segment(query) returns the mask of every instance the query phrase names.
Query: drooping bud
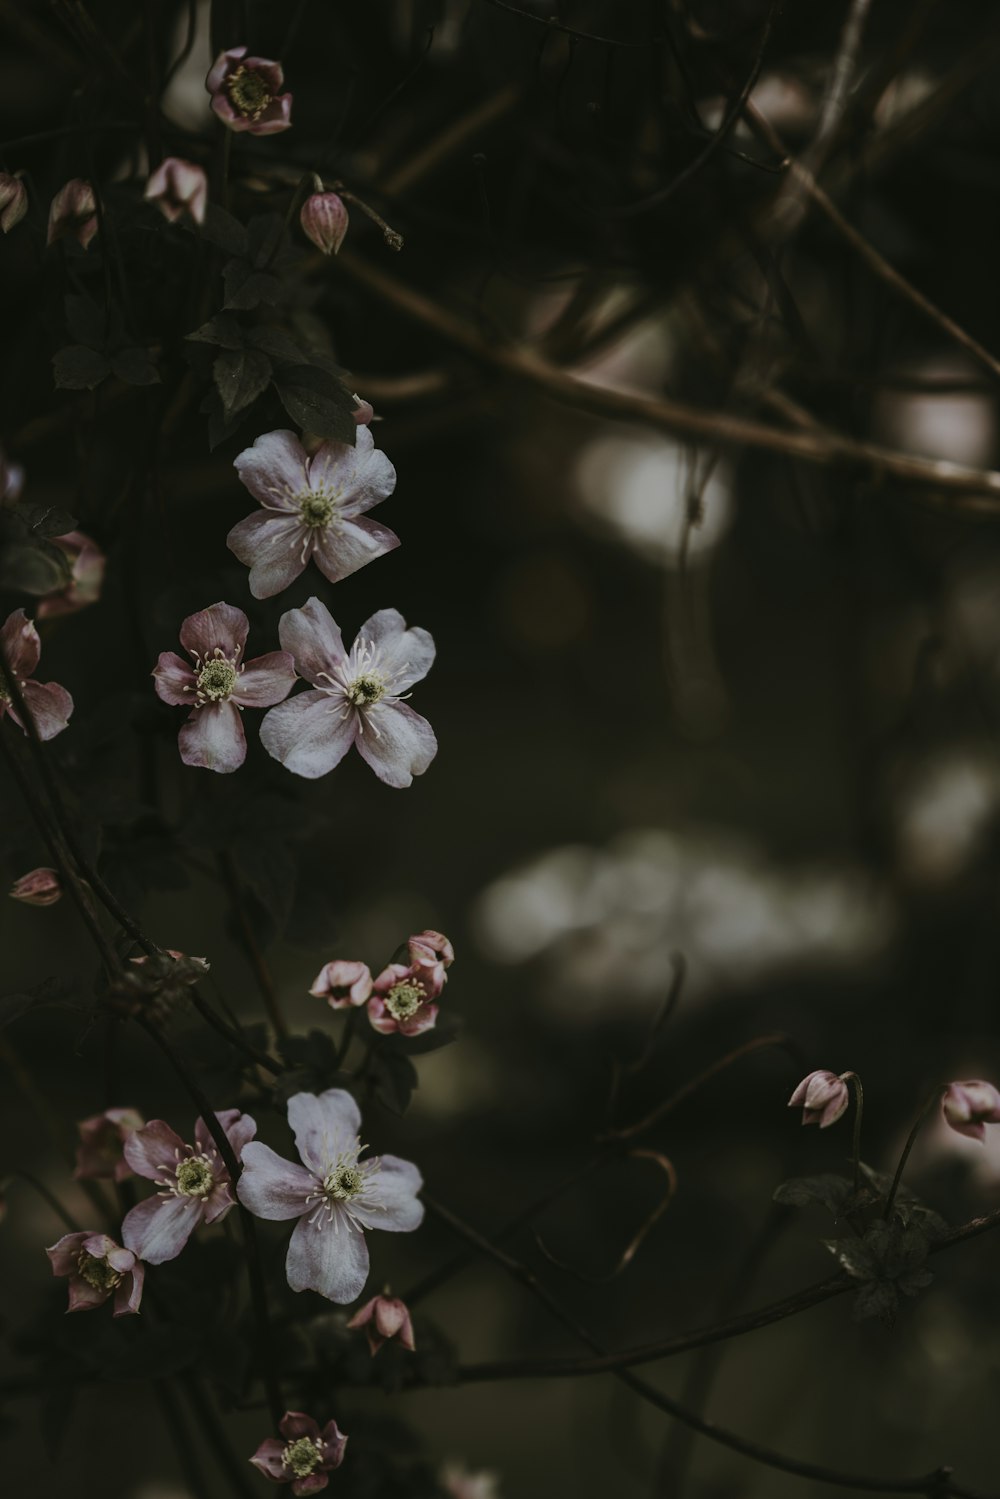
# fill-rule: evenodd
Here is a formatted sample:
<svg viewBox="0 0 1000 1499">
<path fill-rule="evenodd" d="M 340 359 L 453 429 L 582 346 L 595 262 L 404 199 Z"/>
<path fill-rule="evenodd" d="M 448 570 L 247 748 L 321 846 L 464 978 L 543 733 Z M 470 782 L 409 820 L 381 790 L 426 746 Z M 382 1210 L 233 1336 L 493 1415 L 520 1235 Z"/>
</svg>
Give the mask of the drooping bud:
<svg viewBox="0 0 1000 1499">
<path fill-rule="evenodd" d="M 948 1125 L 958 1133 L 982 1142 L 985 1136 L 985 1123 L 1000 1123 L 1000 1092 L 993 1084 L 980 1080 L 951 1082 L 945 1090 L 942 1101 L 943 1115 Z"/>
<path fill-rule="evenodd" d="M 326 999 L 331 1008 L 338 1009 L 360 1006 L 366 1003 L 372 992 L 373 980 L 368 966 L 360 961 L 334 960 L 325 964 L 309 992 L 314 996 Z"/>
<path fill-rule="evenodd" d="M 186 213 L 200 226 L 204 222 L 208 196 L 207 176 L 202 167 L 179 158 L 167 157 L 149 177 L 144 195 L 147 201 L 154 203 L 167 220 L 173 224 Z"/>
<path fill-rule="evenodd" d="M 0 227 L 5 235 L 24 217 L 28 206 L 28 197 L 26 188 L 19 175 L 0 172 Z"/>
<path fill-rule="evenodd" d="M 49 214 L 47 244 L 51 245 L 65 237 L 72 237 L 86 250 L 98 230 L 97 206 L 93 188 L 88 181 L 81 179 L 71 179 L 59 191 L 52 200 Z"/>
<path fill-rule="evenodd" d="M 9 893 L 11 898 L 33 906 L 45 907 L 56 903 L 62 896 L 61 882 L 57 871 L 42 867 L 34 870 L 20 877 L 14 884 Z"/>
<path fill-rule="evenodd" d="M 316 192 L 308 198 L 301 209 L 300 224 L 306 236 L 324 255 L 336 254 L 344 240 L 349 224 L 349 215 L 341 198 L 334 192 Z"/>
<path fill-rule="evenodd" d="M 372 1357 L 376 1354 L 384 1342 L 396 1336 L 403 1347 L 412 1352 L 415 1348 L 411 1316 L 407 1307 L 401 1299 L 382 1294 L 369 1301 L 351 1318 L 347 1325 L 352 1329 L 365 1328 Z"/>
<path fill-rule="evenodd" d="M 797 1087 L 790 1098 L 788 1107 L 803 1107 L 803 1124 L 817 1124 L 821 1128 L 826 1128 L 841 1118 L 849 1104 L 849 1087 L 845 1078 L 826 1070 L 818 1070 L 809 1074 Z"/>
</svg>

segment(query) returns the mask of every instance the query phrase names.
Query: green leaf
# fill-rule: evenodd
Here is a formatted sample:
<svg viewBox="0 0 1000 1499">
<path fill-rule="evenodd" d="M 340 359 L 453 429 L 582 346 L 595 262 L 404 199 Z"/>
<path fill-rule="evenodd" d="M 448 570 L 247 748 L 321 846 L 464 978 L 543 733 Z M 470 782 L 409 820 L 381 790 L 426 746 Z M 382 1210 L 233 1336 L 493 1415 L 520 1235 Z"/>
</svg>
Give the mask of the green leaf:
<svg viewBox="0 0 1000 1499">
<path fill-rule="evenodd" d="M 213 378 L 228 417 L 248 407 L 269 385 L 271 377 L 271 363 L 266 355 L 251 349 L 238 349 L 221 352 L 213 363 Z"/>
<path fill-rule="evenodd" d="M 845 1177 L 831 1173 L 808 1177 L 791 1179 L 779 1185 L 773 1193 L 773 1201 L 780 1204 L 798 1207 L 819 1203 L 826 1207 L 835 1218 L 853 1194 L 853 1184 Z"/>
<path fill-rule="evenodd" d="M 187 340 L 220 346 L 226 349 L 234 350 L 243 348 L 246 341 L 244 330 L 238 319 L 231 314 L 224 311 L 217 314 L 193 332 L 186 335 Z"/>
<path fill-rule="evenodd" d="M 275 324 L 264 324 L 249 330 L 247 337 L 249 342 L 275 360 L 286 364 L 301 365 L 305 358 L 302 348 L 284 328 Z"/>
<path fill-rule="evenodd" d="M 7 512 L 25 525 L 28 532 L 39 538 L 63 536 L 76 527 L 77 521 L 70 513 L 57 506 L 37 501 L 21 500 L 13 511 Z"/>
<path fill-rule="evenodd" d="M 205 220 L 200 230 L 201 235 L 213 245 L 232 256 L 241 256 L 247 253 L 247 240 L 246 231 L 238 219 L 216 204 L 209 202 L 206 206 Z"/>
<path fill-rule="evenodd" d="M 137 386 L 144 386 L 160 383 L 160 376 L 148 350 L 140 346 L 130 346 L 111 355 L 111 369 L 116 376 L 125 383 Z"/>
<path fill-rule="evenodd" d="M 81 344 L 68 346 L 58 351 L 53 359 L 55 386 L 62 389 L 95 389 L 111 372 L 111 365 L 105 356 Z"/>
<path fill-rule="evenodd" d="M 312 365 L 302 365 L 283 369 L 274 376 L 275 387 L 288 414 L 305 431 L 353 446 L 356 441 L 357 428 L 352 415 L 354 404 L 353 396 L 336 377 Z"/>
<path fill-rule="evenodd" d="M 244 260 L 230 260 L 224 269 L 223 276 L 226 298 L 224 306 L 226 310 L 251 310 L 263 302 L 271 304 L 277 300 L 280 289 L 278 278 L 270 273 L 256 270 Z"/>
</svg>

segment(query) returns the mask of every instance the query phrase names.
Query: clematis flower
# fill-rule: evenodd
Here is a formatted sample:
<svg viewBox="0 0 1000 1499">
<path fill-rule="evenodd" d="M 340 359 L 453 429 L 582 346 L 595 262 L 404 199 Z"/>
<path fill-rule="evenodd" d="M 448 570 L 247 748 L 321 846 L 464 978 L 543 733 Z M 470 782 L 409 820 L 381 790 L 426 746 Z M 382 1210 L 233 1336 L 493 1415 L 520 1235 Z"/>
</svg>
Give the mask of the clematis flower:
<svg viewBox="0 0 1000 1499">
<path fill-rule="evenodd" d="M 313 194 L 303 204 L 300 214 L 301 228 L 308 239 L 326 256 L 337 253 L 346 235 L 349 225 L 349 215 L 343 201 L 336 193 L 320 191 Z"/>
<path fill-rule="evenodd" d="M 53 1246 L 46 1249 L 55 1277 L 69 1277 L 69 1312 L 94 1309 L 114 1295 L 114 1317 L 139 1312 L 145 1271 L 137 1255 L 102 1233 L 74 1232 L 64 1236 Z"/>
<path fill-rule="evenodd" d="M 14 505 L 20 496 L 24 481 L 24 471 L 22 467 L 9 461 L 1 448 L 0 451 L 0 506 Z"/>
<path fill-rule="evenodd" d="M 280 63 L 267 59 L 247 56 L 246 45 L 222 51 L 206 77 L 206 88 L 211 96 L 211 108 L 227 128 L 235 132 L 247 132 L 254 135 L 268 135 L 290 128 L 291 93 L 279 93 L 285 79 Z"/>
<path fill-rule="evenodd" d="M 81 532 L 75 531 L 50 539 L 67 556 L 71 566 L 70 582 L 64 589 L 45 596 L 38 602 L 37 618 L 48 618 L 73 613 L 98 601 L 103 583 L 106 561 L 105 555 L 91 538 Z"/>
<path fill-rule="evenodd" d="M 14 884 L 9 893 L 10 897 L 23 903 L 39 907 L 47 907 L 57 902 L 62 896 L 61 882 L 57 871 L 49 868 L 38 868 L 20 877 Z"/>
<path fill-rule="evenodd" d="M 292 1164 L 258 1141 L 249 1143 L 243 1153 L 243 1171 L 236 1188 L 241 1203 L 257 1216 L 271 1220 L 299 1219 L 290 1240 L 286 1261 L 287 1282 L 295 1292 L 310 1289 L 341 1305 L 353 1301 L 363 1290 L 369 1271 L 369 1254 L 363 1230 L 377 1228 L 395 1232 L 415 1231 L 424 1217 L 424 1208 L 416 1196 L 423 1183 L 416 1165 L 388 1154 L 361 1161 L 360 1113 L 354 1098 L 342 1089 L 330 1089 L 321 1094 L 297 1093 L 288 1100 L 287 1113 L 303 1165 Z"/>
<path fill-rule="evenodd" d="M 197 224 L 204 224 L 208 195 L 208 185 L 206 173 L 202 167 L 179 158 L 168 157 L 150 174 L 144 194 L 145 199 L 155 204 L 161 213 L 169 222 L 174 223 L 186 214 Z"/>
<path fill-rule="evenodd" d="M 28 620 L 23 609 L 18 609 L 9 615 L 0 632 L 0 720 L 7 712 L 23 731 L 28 732 L 7 689 L 7 672 L 14 676 L 28 711 L 42 740 L 50 740 L 66 728 L 74 707 L 73 699 L 66 689 L 55 683 L 39 683 L 27 675 L 37 667 L 41 652 L 41 642 L 33 622 Z"/>
<path fill-rule="evenodd" d="M 956 1132 L 982 1142 L 985 1137 L 985 1123 L 1000 1123 L 1000 1091 L 993 1084 L 980 1080 L 950 1083 L 944 1091 L 942 1102 L 943 1115 L 948 1125 Z"/>
<path fill-rule="evenodd" d="M 185 619 L 179 632 L 181 643 L 193 660 L 193 668 L 172 652 L 162 653 L 153 672 L 157 695 L 168 704 L 193 708 L 178 737 L 182 762 L 226 774 L 237 770 L 245 760 L 247 744 L 239 712 L 246 707 L 262 708 L 284 700 L 296 679 L 292 657 L 285 651 L 269 653 L 248 663 L 241 661 L 250 626 L 244 612 L 221 601 Z"/>
<path fill-rule="evenodd" d="M 437 751 L 437 742 L 430 725 L 401 700 L 411 686 L 425 676 L 436 656 L 432 636 L 422 628 L 407 629 L 403 618 L 395 609 L 381 610 L 364 623 L 349 654 L 344 648 L 341 633 L 325 606 L 314 596 L 303 608 L 291 610 L 280 618 L 279 633 L 282 646 L 293 654 L 298 672 L 314 687 L 266 714 L 260 738 L 269 753 L 296 774 L 312 779 L 325 775 L 337 765 L 353 744 L 381 780 L 394 787 L 405 787 L 428 767 Z"/>
<path fill-rule="evenodd" d="M 363 515 L 394 492 L 396 480 L 395 469 L 385 454 L 376 448 L 368 427 L 359 424 L 354 448 L 328 440 L 310 457 L 294 433 L 283 429 L 262 435 L 233 461 L 241 481 L 264 509 L 237 523 L 228 534 L 227 546 L 250 569 L 249 586 L 255 598 L 268 598 L 284 590 L 303 572 L 311 559 L 331 582 L 337 582 L 399 545 L 399 538 L 390 530 Z"/>
<path fill-rule="evenodd" d="M 28 207 L 28 195 L 23 181 L 19 175 L 0 172 L 0 229 L 5 235 L 23 219 Z"/>
<path fill-rule="evenodd" d="M 56 194 L 50 206 L 46 244 L 51 245 L 66 237 L 74 238 L 85 251 L 98 231 L 97 204 L 91 183 L 82 179 L 71 179 Z"/>
<path fill-rule="evenodd" d="M 803 1107 L 803 1125 L 817 1123 L 821 1129 L 836 1123 L 846 1110 L 849 1102 L 849 1087 L 844 1078 L 825 1070 L 816 1070 L 808 1075 L 797 1087 L 789 1100 L 788 1107 Z"/>
<path fill-rule="evenodd" d="M 341 1465 L 348 1437 L 340 1432 L 335 1420 L 331 1420 L 321 1431 L 315 1419 L 301 1412 L 286 1412 L 278 1426 L 284 1441 L 268 1437 L 249 1461 L 266 1477 L 276 1483 L 290 1483 L 292 1495 L 314 1494 L 328 1485 L 328 1473 Z"/>
<path fill-rule="evenodd" d="M 324 965 L 309 992 L 313 996 L 326 999 L 332 1010 L 361 1006 L 365 1004 L 372 992 L 372 977 L 367 965 L 360 962 L 341 960 L 334 960 Z"/>
<path fill-rule="evenodd" d="M 154 1120 L 128 1136 L 124 1144 L 125 1160 L 136 1174 L 156 1182 L 161 1191 L 129 1210 L 122 1226 L 123 1241 L 136 1255 L 152 1264 L 160 1264 L 178 1257 L 194 1229 L 203 1221 L 210 1224 L 221 1220 L 235 1204 L 230 1175 L 202 1118 L 195 1123 L 195 1145 L 186 1144 L 163 1120 Z M 256 1121 L 234 1108 L 215 1113 L 238 1161 L 256 1132 Z"/>
<path fill-rule="evenodd" d="M 79 1122 L 77 1128 L 80 1138 L 76 1153 L 75 1179 L 89 1179 L 108 1178 L 120 1183 L 133 1175 L 132 1169 L 124 1155 L 124 1144 L 131 1134 L 146 1125 L 142 1115 L 132 1108 L 113 1108 Z"/>
<path fill-rule="evenodd" d="M 418 1035 L 435 1026 L 439 1007 L 433 1002 L 441 992 L 445 980 L 443 969 L 433 961 L 429 962 L 419 956 L 409 964 L 391 963 L 374 980 L 374 992 L 368 1004 L 368 1018 L 374 1029 L 383 1034 L 398 1032 L 406 1036 Z M 424 954 L 430 958 L 429 949 L 423 949 Z"/>
<path fill-rule="evenodd" d="M 411 1316 L 404 1302 L 385 1293 L 370 1300 L 349 1320 L 347 1326 L 352 1329 L 365 1328 L 372 1357 L 376 1354 L 384 1342 L 397 1336 L 400 1345 L 412 1352 L 415 1348 Z"/>
</svg>

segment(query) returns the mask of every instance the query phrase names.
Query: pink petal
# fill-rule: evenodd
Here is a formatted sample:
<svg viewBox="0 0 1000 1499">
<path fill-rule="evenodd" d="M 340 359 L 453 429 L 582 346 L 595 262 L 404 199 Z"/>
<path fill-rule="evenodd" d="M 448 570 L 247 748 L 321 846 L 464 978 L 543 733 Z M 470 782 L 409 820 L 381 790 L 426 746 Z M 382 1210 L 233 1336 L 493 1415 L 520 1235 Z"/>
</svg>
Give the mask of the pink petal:
<svg viewBox="0 0 1000 1499">
<path fill-rule="evenodd" d="M 10 614 L 0 630 L 0 654 L 3 662 L 16 678 L 27 676 L 37 667 L 41 651 L 40 638 L 33 622 L 27 619 L 24 609 L 18 609 Z"/>
<path fill-rule="evenodd" d="M 435 1004 L 424 1003 L 412 1016 L 400 1023 L 400 1030 L 403 1035 L 411 1037 L 416 1036 L 434 1027 L 440 1008 Z"/>
<path fill-rule="evenodd" d="M 47 741 L 53 738 L 66 728 L 74 708 L 73 698 L 64 688 L 54 683 L 38 683 L 31 680 L 21 683 L 21 690 L 27 710 L 30 715 L 40 739 Z M 24 728 L 19 711 L 10 705 L 11 717 L 20 727 Z"/>
<path fill-rule="evenodd" d="M 196 710 L 181 728 L 178 738 L 181 760 L 188 765 L 208 769 L 220 773 L 232 773 L 241 767 L 246 757 L 246 741 L 239 710 L 232 702 L 208 703 Z"/>
<path fill-rule="evenodd" d="M 294 661 L 290 653 L 281 651 L 267 654 L 248 663 L 233 693 L 233 699 L 240 704 L 253 707 L 267 707 L 280 702 L 287 696 L 296 680 Z"/>
<path fill-rule="evenodd" d="M 340 630 L 324 604 L 314 595 L 301 608 L 291 610 L 282 615 L 279 625 L 279 636 L 282 648 L 292 654 L 300 675 L 314 684 L 321 674 L 326 678 L 346 663 L 347 657 Z"/>
<path fill-rule="evenodd" d="M 293 1291 L 312 1290 L 338 1304 L 346 1304 L 356 1299 L 364 1288 L 369 1272 L 369 1255 L 363 1232 L 352 1226 L 345 1213 L 335 1207 L 332 1221 L 328 1221 L 325 1213 L 312 1225 L 306 1217 L 301 1218 L 292 1234 L 286 1259 L 286 1272 L 289 1285 Z"/>
<path fill-rule="evenodd" d="M 289 1125 L 295 1135 L 296 1147 L 304 1164 L 319 1177 L 328 1172 L 341 1152 L 353 1145 L 358 1136 L 361 1122 L 360 1110 L 352 1095 L 343 1089 L 329 1089 L 319 1095 L 303 1092 L 295 1094 L 287 1102 L 287 1116 Z"/>
<path fill-rule="evenodd" d="M 253 1141 L 243 1151 L 243 1170 L 236 1188 L 240 1202 L 258 1217 L 279 1221 L 301 1216 L 309 1210 L 305 1199 L 316 1191 L 316 1181 L 313 1175 L 297 1164 L 287 1161 L 261 1142 Z"/>
<path fill-rule="evenodd" d="M 79 1275 L 75 1275 L 71 1279 L 69 1285 L 69 1300 L 68 1311 L 73 1312 L 92 1309 L 103 1304 L 111 1295 L 110 1289 L 103 1289 L 93 1286 Z"/>
<path fill-rule="evenodd" d="M 214 93 L 221 87 L 229 73 L 234 70 L 241 60 L 246 57 L 247 49 L 245 45 L 222 51 L 213 64 L 207 76 L 205 86 L 210 93 Z"/>
<path fill-rule="evenodd" d="M 256 1136 L 256 1121 L 249 1115 L 238 1109 L 216 1111 L 216 1118 L 230 1144 L 237 1160 L 241 1160 L 243 1147 Z M 207 1154 L 217 1150 L 214 1140 L 203 1118 L 199 1117 L 195 1125 L 195 1140 L 200 1151 Z"/>
<path fill-rule="evenodd" d="M 416 1195 L 424 1184 L 421 1173 L 414 1164 L 391 1155 L 380 1157 L 380 1168 L 372 1179 L 372 1190 L 363 1198 L 351 1204 L 354 1215 L 365 1227 L 397 1232 L 409 1232 L 420 1226 L 424 1216 L 424 1207 Z"/>
<path fill-rule="evenodd" d="M 86 1232 L 75 1232 L 63 1236 L 52 1246 L 45 1250 L 52 1267 L 53 1274 L 60 1277 L 75 1274 L 77 1269 L 77 1263 L 80 1252 L 86 1240 L 91 1236 Z"/>
<path fill-rule="evenodd" d="M 272 102 L 257 121 L 250 123 L 248 127 L 251 134 L 263 136 L 277 133 L 290 127 L 291 123 L 290 115 L 293 98 L 291 92 L 280 96 Z"/>
<path fill-rule="evenodd" d="M 432 636 L 425 630 L 419 627 L 407 629 L 403 616 L 395 609 L 379 610 L 363 624 L 358 632 L 358 639 L 370 640 L 380 658 L 379 666 L 391 679 L 391 693 L 400 695 L 425 676 L 434 662 L 436 650 Z"/>
<path fill-rule="evenodd" d="M 249 622 L 242 609 L 220 602 L 185 618 L 179 633 L 181 644 L 190 655 L 205 658 L 212 656 L 216 648 L 228 659 L 232 659 L 245 645 L 249 631 Z"/>
<path fill-rule="evenodd" d="M 160 1180 L 165 1174 L 173 1175 L 179 1159 L 187 1154 L 187 1147 L 178 1135 L 162 1120 L 154 1120 L 127 1136 L 123 1146 L 124 1156 L 132 1170 L 138 1175 L 154 1181 Z"/>
<path fill-rule="evenodd" d="M 240 480 L 260 503 L 271 508 L 297 511 L 296 497 L 309 490 L 307 467 L 308 455 L 298 437 L 290 430 L 281 429 L 259 436 L 251 447 L 240 453 L 234 461 Z"/>
<path fill-rule="evenodd" d="M 363 729 L 356 738 L 359 752 L 381 780 L 390 786 L 401 788 L 410 786 L 413 777 L 426 771 L 437 751 L 437 740 L 429 723 L 404 703 L 388 701 L 365 713 Z"/>
<path fill-rule="evenodd" d="M 152 674 L 154 678 L 156 692 L 159 698 L 166 703 L 177 706 L 191 706 L 194 700 L 197 678 L 190 665 L 172 652 L 164 652 L 159 655 L 157 665 Z"/>
<path fill-rule="evenodd" d="M 287 1411 L 279 1423 L 279 1431 L 287 1443 L 303 1437 L 316 1441 L 320 1440 L 321 1434 L 319 1426 L 315 1419 L 306 1413 L 295 1411 Z"/>
<path fill-rule="evenodd" d="M 331 527 L 317 533 L 313 558 L 322 573 L 332 582 L 340 581 L 374 560 L 399 546 L 401 541 L 391 530 L 365 518 L 346 520 L 337 528 Z"/>
<path fill-rule="evenodd" d="M 265 717 L 260 730 L 261 741 L 268 753 L 295 774 L 311 779 L 325 775 L 339 763 L 355 741 L 359 716 L 352 711 L 344 716 L 342 706 L 323 693 L 310 691 L 301 694 L 270 710 Z"/>
<path fill-rule="evenodd" d="M 255 598 L 268 598 L 284 590 L 301 574 L 308 562 L 311 537 L 308 529 L 302 523 L 297 513 L 276 515 L 268 511 L 254 513 L 235 525 L 227 535 L 227 546 L 242 563 L 250 568 L 249 588 Z"/>
<path fill-rule="evenodd" d="M 145 1269 L 143 1263 L 137 1262 L 133 1270 L 127 1274 L 115 1291 L 113 1317 L 138 1313 L 142 1297 Z"/>
<path fill-rule="evenodd" d="M 282 1460 L 286 1444 L 276 1438 L 267 1438 L 259 1446 L 256 1453 L 249 1460 L 265 1477 L 280 1483 L 287 1481 L 288 1471 Z"/>
<path fill-rule="evenodd" d="M 291 1486 L 291 1493 L 296 1497 L 316 1493 L 327 1487 L 329 1482 L 328 1474 L 320 1469 L 302 1478 L 296 1479 Z"/>
<path fill-rule="evenodd" d="M 235 1199 L 231 1193 L 227 1179 L 218 1181 L 216 1186 L 204 1201 L 204 1215 L 206 1223 L 211 1224 L 222 1220 L 236 1204 Z"/>
<path fill-rule="evenodd" d="M 315 490 L 325 486 L 338 492 L 341 516 L 352 517 L 369 510 L 393 493 L 396 485 L 396 474 L 392 464 L 383 451 L 374 448 L 374 441 L 369 426 L 359 426 L 354 447 L 330 441 L 323 444 L 309 462 L 308 471 L 310 484 Z"/>
<path fill-rule="evenodd" d="M 175 1195 L 161 1196 L 157 1195 L 147 1199 L 130 1210 L 123 1221 L 122 1236 L 125 1244 L 140 1259 L 156 1265 L 172 1260 L 180 1254 L 203 1215 L 201 1202 L 195 1198 Z"/>
</svg>

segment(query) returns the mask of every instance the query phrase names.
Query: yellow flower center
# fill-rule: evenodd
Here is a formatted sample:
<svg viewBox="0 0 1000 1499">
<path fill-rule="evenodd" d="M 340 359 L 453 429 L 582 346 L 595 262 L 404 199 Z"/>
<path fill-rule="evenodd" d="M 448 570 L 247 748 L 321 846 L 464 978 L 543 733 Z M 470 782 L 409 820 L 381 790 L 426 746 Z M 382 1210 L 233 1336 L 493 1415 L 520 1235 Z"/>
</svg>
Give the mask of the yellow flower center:
<svg viewBox="0 0 1000 1499">
<path fill-rule="evenodd" d="M 286 1445 L 282 1458 L 282 1464 L 290 1469 L 299 1478 L 307 1476 L 314 1472 L 322 1461 L 323 1455 L 323 1445 L 317 1440 L 305 1436 Z"/>
<path fill-rule="evenodd" d="M 215 1183 L 215 1179 L 209 1159 L 203 1155 L 190 1157 L 179 1164 L 176 1171 L 176 1190 L 180 1195 L 203 1198 L 209 1195 Z"/>
<path fill-rule="evenodd" d="M 404 1021 L 414 1015 L 425 999 L 425 992 L 421 985 L 408 981 L 403 981 L 393 986 L 386 995 L 385 1006 L 396 1021 Z"/>
<path fill-rule="evenodd" d="M 79 1275 L 91 1286 L 102 1291 L 109 1291 L 118 1286 L 123 1276 L 102 1257 L 96 1257 L 83 1250 L 78 1259 Z"/>
<path fill-rule="evenodd" d="M 259 120 L 273 99 L 262 75 L 241 63 L 234 71 L 227 76 L 226 85 L 229 97 L 235 108 L 245 117 L 255 121 Z"/>
</svg>

